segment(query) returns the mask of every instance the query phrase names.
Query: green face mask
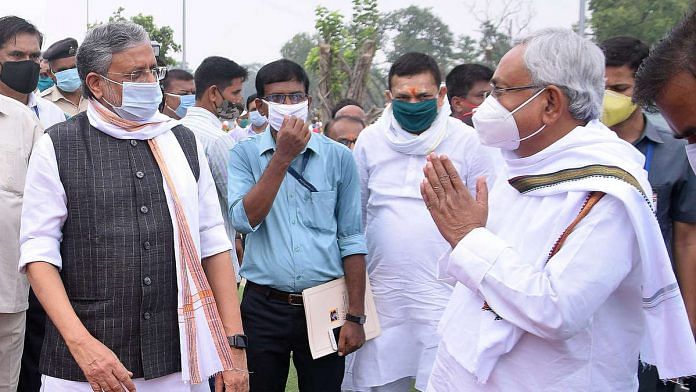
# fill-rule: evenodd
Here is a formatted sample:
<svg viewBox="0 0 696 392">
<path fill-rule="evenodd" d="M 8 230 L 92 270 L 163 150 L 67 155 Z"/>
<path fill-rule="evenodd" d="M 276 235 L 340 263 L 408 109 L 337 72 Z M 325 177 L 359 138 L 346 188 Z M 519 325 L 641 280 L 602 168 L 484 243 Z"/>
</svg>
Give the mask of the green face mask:
<svg viewBox="0 0 696 392">
<path fill-rule="evenodd" d="M 399 100 L 392 100 L 392 110 L 395 118 L 401 127 L 408 132 L 415 134 L 419 134 L 427 130 L 435 120 L 438 114 L 437 105 L 437 98 L 427 100 L 415 103 L 411 103 Z"/>
</svg>

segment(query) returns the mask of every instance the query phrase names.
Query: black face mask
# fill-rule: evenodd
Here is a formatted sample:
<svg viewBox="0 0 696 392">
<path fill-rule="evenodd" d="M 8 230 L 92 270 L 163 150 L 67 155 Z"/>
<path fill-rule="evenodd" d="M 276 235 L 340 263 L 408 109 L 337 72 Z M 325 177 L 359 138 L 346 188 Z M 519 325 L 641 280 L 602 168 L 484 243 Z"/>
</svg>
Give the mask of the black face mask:
<svg viewBox="0 0 696 392">
<path fill-rule="evenodd" d="M 0 80 L 10 88 L 22 94 L 28 94 L 34 91 L 37 87 L 39 78 L 40 68 L 39 64 L 31 60 L 26 60 L 22 61 L 9 61 L 4 63 L 0 72 Z"/>
</svg>

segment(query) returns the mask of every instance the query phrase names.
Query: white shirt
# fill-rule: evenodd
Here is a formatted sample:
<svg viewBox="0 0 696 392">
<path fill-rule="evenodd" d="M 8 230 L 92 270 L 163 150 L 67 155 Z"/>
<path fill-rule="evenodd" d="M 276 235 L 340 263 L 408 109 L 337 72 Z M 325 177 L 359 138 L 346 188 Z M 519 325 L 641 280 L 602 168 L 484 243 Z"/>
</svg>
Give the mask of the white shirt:
<svg viewBox="0 0 696 392">
<path fill-rule="evenodd" d="M 229 218 L 228 205 L 227 199 L 228 191 L 227 187 L 228 181 L 228 176 L 227 172 L 229 157 L 229 152 L 236 144 L 233 138 L 227 133 L 222 130 L 222 124 L 216 115 L 201 107 L 195 106 L 188 108 L 186 116 L 180 120 L 181 124 L 193 131 L 196 136 L 197 140 L 201 143 L 206 155 L 217 190 L 219 203 L 222 213 L 226 231 L 231 242 L 234 244 L 236 231 L 233 226 Z M 235 271 L 238 280 L 240 279 L 239 274 L 239 265 L 237 261 L 236 252 L 232 252 Z"/>
<path fill-rule="evenodd" d="M 361 180 L 362 205 L 368 249 L 366 258 L 368 273 L 374 296 L 382 330 L 380 336 L 368 342 L 348 358 L 343 389 L 358 390 L 388 383 L 406 377 L 416 377 L 416 388 L 424 390 L 431 370 L 438 344 L 437 325 L 449 300 L 452 287 L 437 279 L 437 260 L 451 249 L 437 229 L 423 201 L 420 190 L 427 155 L 398 152 L 392 148 L 382 122 L 378 122 L 361 131 L 354 152 Z M 480 145 L 474 129 L 451 117 L 446 117 L 447 130 L 444 138 L 434 151 L 438 154 L 446 154 L 451 158 L 470 190 L 475 193 L 476 178 L 480 176 L 488 177 L 493 174 L 490 158 Z M 409 140 L 415 136 L 397 128 L 398 136 Z"/>
<path fill-rule="evenodd" d="M 66 116 L 62 109 L 61 109 L 55 104 L 46 99 L 39 96 L 35 93 L 29 94 L 28 106 L 37 116 L 45 130 L 58 123 L 66 121 Z"/>
<path fill-rule="evenodd" d="M 2 218 L 0 222 L 0 277 L 0 313 L 14 313 L 23 311 L 28 308 L 28 301 L 29 285 L 25 276 L 17 272 L 17 265 L 20 255 L 19 243 L 20 227 L 20 219 L 23 199 L 25 180 L 29 159 L 35 143 L 42 135 L 43 131 L 36 118 L 26 106 L 13 99 L 0 95 L 0 214 Z"/>
<path fill-rule="evenodd" d="M 237 144 L 238 143 L 244 140 L 257 134 L 253 129 L 250 123 L 246 128 L 242 128 L 238 126 L 233 129 L 228 132 Z"/>
<path fill-rule="evenodd" d="M 691 143 L 686 146 L 687 156 L 690 163 L 690 165 L 693 171 L 696 172 L 696 143 Z"/>
</svg>

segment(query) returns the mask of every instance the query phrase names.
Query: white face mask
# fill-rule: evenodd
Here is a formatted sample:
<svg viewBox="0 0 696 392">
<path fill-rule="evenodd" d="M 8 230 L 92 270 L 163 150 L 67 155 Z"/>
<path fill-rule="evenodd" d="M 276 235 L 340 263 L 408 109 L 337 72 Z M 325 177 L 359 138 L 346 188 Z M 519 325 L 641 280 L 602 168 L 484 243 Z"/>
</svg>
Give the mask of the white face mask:
<svg viewBox="0 0 696 392">
<path fill-rule="evenodd" d="M 686 147 L 687 156 L 693 171 L 696 172 L 696 143 L 691 143 L 693 144 L 688 144 Z"/>
<path fill-rule="evenodd" d="M 285 105 L 287 104 L 281 104 L 265 101 L 268 107 L 268 121 L 271 127 L 277 131 L 280 130 L 282 124 L 285 116 L 293 116 L 304 121 L 306 121 L 308 114 L 308 100 L 295 104 Z"/>
<path fill-rule="evenodd" d="M 140 122 L 146 121 L 152 118 L 157 111 L 162 100 L 162 91 L 158 82 L 147 83 L 127 82 L 119 83 L 103 76 L 102 77 L 106 80 L 112 83 L 122 85 L 122 95 L 121 106 L 116 106 L 104 98 L 104 99 L 114 110 L 123 119 Z"/>
<path fill-rule="evenodd" d="M 520 138 L 519 131 L 513 115 L 515 113 L 541 94 L 546 89 L 542 89 L 520 105 L 511 112 L 498 102 L 496 98 L 491 95 L 480 105 L 474 113 L 472 119 L 475 128 L 481 143 L 486 146 L 499 148 L 505 150 L 515 150 L 519 148 L 520 142 L 528 139 L 538 134 L 545 128 L 545 124 L 536 131 L 524 138 Z"/>
</svg>

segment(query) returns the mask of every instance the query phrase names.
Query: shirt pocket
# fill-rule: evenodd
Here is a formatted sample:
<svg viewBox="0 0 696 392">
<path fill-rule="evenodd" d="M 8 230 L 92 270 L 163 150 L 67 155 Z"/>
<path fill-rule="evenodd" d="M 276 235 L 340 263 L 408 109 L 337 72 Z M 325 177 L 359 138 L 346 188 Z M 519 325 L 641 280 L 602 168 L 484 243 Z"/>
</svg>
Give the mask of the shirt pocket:
<svg viewBox="0 0 696 392">
<path fill-rule="evenodd" d="M 23 194 L 27 169 L 27 159 L 22 152 L 20 148 L 14 146 L 0 145 L 0 189 L 19 195 Z"/>
<path fill-rule="evenodd" d="M 308 196 L 306 196 L 304 209 L 302 212 L 303 222 L 306 227 L 312 228 L 325 231 L 336 231 L 336 225 L 335 211 L 337 199 L 337 191 L 320 191 L 318 192 L 308 192 Z"/>
</svg>

